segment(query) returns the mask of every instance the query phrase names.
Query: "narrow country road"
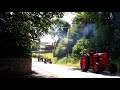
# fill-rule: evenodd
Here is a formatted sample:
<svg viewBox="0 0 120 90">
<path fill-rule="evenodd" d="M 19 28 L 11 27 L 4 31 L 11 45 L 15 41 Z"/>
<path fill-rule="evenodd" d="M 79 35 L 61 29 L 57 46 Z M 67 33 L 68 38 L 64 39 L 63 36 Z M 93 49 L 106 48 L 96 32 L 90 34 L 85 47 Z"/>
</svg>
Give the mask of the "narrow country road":
<svg viewBox="0 0 120 90">
<path fill-rule="evenodd" d="M 42 62 L 38 62 L 37 60 L 33 60 L 32 63 L 32 70 L 38 73 L 37 75 L 39 76 L 40 75 L 46 76 L 46 78 L 120 78 L 120 74 L 116 73 L 117 74 L 110 74 L 109 72 L 105 71 L 104 72 L 100 74 L 96 74 L 92 72 L 92 69 L 90 72 L 90 70 L 87 72 L 83 72 L 79 69 L 81 68 L 72 67 L 68 66 L 64 66 L 55 64 L 48 64 L 50 63 L 45 64 Z"/>
</svg>

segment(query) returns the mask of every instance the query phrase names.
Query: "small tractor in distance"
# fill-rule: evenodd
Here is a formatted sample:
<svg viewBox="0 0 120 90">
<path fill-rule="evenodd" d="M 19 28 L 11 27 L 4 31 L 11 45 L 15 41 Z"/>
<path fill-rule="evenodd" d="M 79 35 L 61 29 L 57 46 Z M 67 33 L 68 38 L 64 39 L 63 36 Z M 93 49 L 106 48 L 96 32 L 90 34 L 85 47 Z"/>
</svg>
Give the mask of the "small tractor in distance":
<svg viewBox="0 0 120 90">
<path fill-rule="evenodd" d="M 107 53 L 97 53 L 92 52 L 88 53 L 84 53 L 80 60 L 80 65 L 81 69 L 83 72 L 87 72 L 90 67 L 94 68 L 93 69 L 93 72 L 96 73 L 103 72 L 107 67 L 112 75 L 113 74 L 117 72 L 117 68 L 116 64 L 111 63 L 111 61 L 109 57 L 109 54 Z"/>
</svg>

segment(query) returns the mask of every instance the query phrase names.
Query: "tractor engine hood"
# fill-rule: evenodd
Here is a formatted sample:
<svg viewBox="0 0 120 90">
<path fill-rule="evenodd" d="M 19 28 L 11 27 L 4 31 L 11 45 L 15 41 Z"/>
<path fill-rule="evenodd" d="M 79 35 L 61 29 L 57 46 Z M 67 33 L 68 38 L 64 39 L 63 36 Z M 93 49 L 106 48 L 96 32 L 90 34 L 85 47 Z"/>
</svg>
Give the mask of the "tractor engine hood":
<svg viewBox="0 0 120 90">
<path fill-rule="evenodd" d="M 109 59 L 109 54 L 107 53 L 98 53 L 94 54 L 94 57 L 98 57 L 106 59 Z"/>
</svg>

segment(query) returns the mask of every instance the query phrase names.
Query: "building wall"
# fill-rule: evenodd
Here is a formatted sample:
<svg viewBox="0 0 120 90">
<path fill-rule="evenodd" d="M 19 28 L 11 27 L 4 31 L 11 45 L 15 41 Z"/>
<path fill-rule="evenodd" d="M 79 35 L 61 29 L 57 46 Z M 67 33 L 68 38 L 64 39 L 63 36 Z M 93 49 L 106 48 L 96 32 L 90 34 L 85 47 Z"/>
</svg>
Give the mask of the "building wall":
<svg viewBox="0 0 120 90">
<path fill-rule="evenodd" d="M 23 74 L 31 72 L 32 63 L 32 59 L 30 58 L 0 58 L 0 72 L 7 72 L 12 73 Z"/>
</svg>

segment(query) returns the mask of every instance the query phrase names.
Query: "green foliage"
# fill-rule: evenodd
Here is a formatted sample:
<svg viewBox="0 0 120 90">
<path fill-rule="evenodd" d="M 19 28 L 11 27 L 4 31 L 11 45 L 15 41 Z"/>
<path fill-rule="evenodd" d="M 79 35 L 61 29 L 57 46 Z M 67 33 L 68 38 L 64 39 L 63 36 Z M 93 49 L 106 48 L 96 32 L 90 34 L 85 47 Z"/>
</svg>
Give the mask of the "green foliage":
<svg viewBox="0 0 120 90">
<path fill-rule="evenodd" d="M 31 46 L 32 50 L 37 50 L 40 46 L 40 42 L 33 40 L 35 41 L 31 42 Z"/>
<path fill-rule="evenodd" d="M 56 17 L 60 17 L 63 16 L 63 12 L 0 12 L 0 44 L 0 49 L 2 53 L 1 52 L 0 57 L 31 57 L 31 46 L 32 38 L 33 40 L 36 36 L 40 36 L 43 35 L 43 34 L 48 32 L 48 29 L 51 23 L 51 19 L 56 16 Z"/>
<path fill-rule="evenodd" d="M 75 18 L 74 16 L 73 22 L 74 24 L 78 24 L 83 25 L 89 23 L 94 23 L 96 20 L 97 16 L 96 12 L 77 12 Z"/>
<path fill-rule="evenodd" d="M 61 39 L 62 38 L 66 37 L 68 29 L 70 26 L 71 25 L 67 22 L 61 19 L 57 18 L 52 20 L 52 24 L 51 24 L 49 32 L 52 36 L 54 39 L 56 36 Z"/>
<path fill-rule="evenodd" d="M 118 59 L 113 59 L 112 58 L 111 63 L 113 63 L 117 65 L 117 69 L 119 70 L 116 71 L 120 72 L 120 58 L 116 58 Z"/>
<path fill-rule="evenodd" d="M 73 25 L 68 31 L 69 38 L 76 38 L 77 34 L 78 26 L 75 24 L 73 24 Z"/>
<path fill-rule="evenodd" d="M 57 62 L 57 64 L 66 64 L 67 57 L 62 57 L 64 58 L 60 58 Z"/>
<path fill-rule="evenodd" d="M 45 57 L 52 59 L 53 57 L 53 53 L 43 53 L 41 54 L 44 58 Z"/>
<path fill-rule="evenodd" d="M 83 29 L 85 28 L 87 24 L 93 24 L 94 21 L 95 23 L 95 19 L 94 18 L 96 17 L 96 13 L 94 12 L 78 12 L 74 18 L 73 20 L 73 24 L 71 28 L 70 28 L 68 32 L 69 38 L 69 39 L 73 42 L 68 45 L 70 46 L 69 49 L 70 52 L 69 53 L 73 52 L 72 51 L 72 47 L 77 43 L 77 39 L 78 40 L 85 35 L 82 34 Z M 90 38 L 94 37 L 93 36 L 93 34 L 92 33 L 88 33 L 90 34 L 85 36 L 85 37 Z M 79 52 L 76 52 L 77 53 L 73 55 L 75 56 L 78 56 Z"/>
<path fill-rule="evenodd" d="M 89 52 L 92 47 L 94 47 L 97 51 L 98 52 L 108 52 L 113 60 L 119 58 L 120 58 L 120 47 L 119 49 L 120 43 L 120 12 L 77 12 L 75 18 L 73 20 L 73 24 L 70 28 L 67 33 L 68 34 L 69 42 L 69 55 L 71 51 L 74 58 L 79 58 L 80 56 L 84 51 Z M 97 33 L 95 37 L 91 36 L 89 38 L 89 34 L 87 38 L 81 38 L 79 34 L 80 30 L 85 27 L 86 24 L 90 24 L 91 23 L 95 23 L 96 25 L 96 31 Z M 61 48 L 63 47 L 61 44 Z M 72 43 L 70 42 L 71 40 L 72 42 Z"/>
<path fill-rule="evenodd" d="M 80 65 L 79 64 L 79 60 L 76 60 L 70 56 L 69 55 L 67 59 L 67 57 L 59 58 L 59 59 L 56 57 L 52 59 L 52 62 L 55 64 L 59 64 L 71 66 L 79 67 Z"/>
<path fill-rule="evenodd" d="M 71 28 L 69 29 L 67 34 L 68 34 L 69 43 L 68 41 L 69 45 L 68 44 L 69 47 L 69 53 L 72 53 L 72 48 L 80 37 L 79 34 L 80 30 L 81 30 L 77 24 L 73 24 Z M 82 27 L 81 26 L 81 28 L 82 28 Z"/>
<path fill-rule="evenodd" d="M 98 34 L 97 39 L 97 47 L 99 52 L 104 52 L 102 51 L 107 52 L 113 57 L 111 58 L 119 58 L 119 52 L 120 54 L 119 50 L 120 52 L 119 45 L 120 45 L 119 42 L 120 38 L 119 40 L 119 34 L 120 36 L 119 32 L 120 26 L 119 27 L 120 20 L 119 16 L 120 14 L 115 12 L 101 12 L 97 14 L 99 15 L 97 16 L 99 16 L 96 22 L 97 24 L 97 30 Z"/>
<path fill-rule="evenodd" d="M 120 21 L 120 13 L 118 12 L 79 12 L 75 15 L 77 16 L 73 19 L 74 24 L 78 24 L 75 26 L 82 24 L 82 22 L 84 26 L 85 24 L 93 22 L 96 23 L 97 36 L 93 38 L 94 37 L 89 37 L 89 44 L 91 44 L 87 46 L 90 47 L 86 50 L 89 50 L 92 45 L 96 48 L 98 52 L 108 52 L 112 58 L 119 58 L 120 54 L 120 52 L 119 45 L 120 47 L 119 41 L 120 43 L 119 39 L 120 40 L 119 36 L 120 36 L 119 32 L 120 26 L 119 27 Z M 72 31 L 71 29 L 72 34 L 70 35 L 73 36 L 72 33 L 73 35 L 73 31 L 76 32 L 75 30 Z M 75 33 L 74 36 L 76 36 L 75 34 L 77 33 Z M 78 53 L 80 52 L 75 52 Z M 78 55 L 77 53 L 76 56 Z"/>
<path fill-rule="evenodd" d="M 68 42 L 67 38 L 65 38 L 61 40 L 59 44 L 58 42 L 58 45 L 55 50 L 55 57 L 61 58 L 62 57 L 63 57 L 67 55 L 67 49 L 68 51 L 67 46 Z"/>
<path fill-rule="evenodd" d="M 37 52 L 39 53 L 33 53 L 32 51 L 32 57 L 34 58 L 38 58 L 40 56 L 44 58 L 46 57 L 52 59 L 53 57 L 53 53 L 41 53 Z"/>
<path fill-rule="evenodd" d="M 89 40 L 85 38 L 82 38 L 78 40 L 76 44 L 77 45 L 74 45 L 72 52 L 72 56 L 75 57 L 80 58 L 80 57 L 83 53 L 87 51 L 89 43 Z"/>
<path fill-rule="evenodd" d="M 53 58 L 52 59 L 52 63 L 55 64 L 57 63 L 58 59 L 59 58 L 55 57 Z"/>
<path fill-rule="evenodd" d="M 38 58 L 39 54 L 40 53 L 35 54 L 37 53 L 32 53 L 32 58 Z"/>
</svg>

